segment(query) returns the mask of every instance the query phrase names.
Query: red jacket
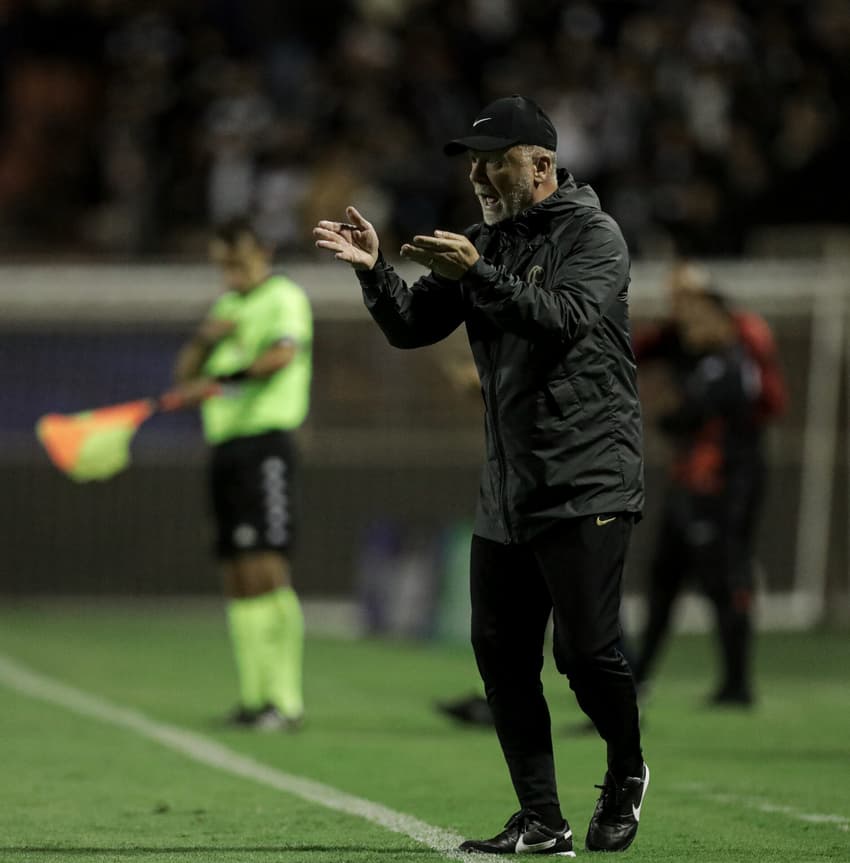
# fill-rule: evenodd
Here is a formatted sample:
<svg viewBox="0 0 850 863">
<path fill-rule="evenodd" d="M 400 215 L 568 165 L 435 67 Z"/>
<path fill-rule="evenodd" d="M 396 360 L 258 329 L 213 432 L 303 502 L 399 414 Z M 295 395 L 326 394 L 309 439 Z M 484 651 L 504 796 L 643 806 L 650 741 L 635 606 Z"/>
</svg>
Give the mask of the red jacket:
<svg viewBox="0 0 850 863">
<path fill-rule="evenodd" d="M 776 344 L 770 327 L 762 317 L 754 312 L 737 310 L 733 315 L 741 342 L 758 369 L 760 380 L 760 393 L 757 401 L 758 419 L 762 425 L 785 414 L 788 404 L 788 395 L 784 377 L 778 362 Z M 633 349 L 638 362 L 674 356 L 681 348 L 673 321 L 668 321 L 663 324 L 645 329 L 635 335 Z"/>
</svg>

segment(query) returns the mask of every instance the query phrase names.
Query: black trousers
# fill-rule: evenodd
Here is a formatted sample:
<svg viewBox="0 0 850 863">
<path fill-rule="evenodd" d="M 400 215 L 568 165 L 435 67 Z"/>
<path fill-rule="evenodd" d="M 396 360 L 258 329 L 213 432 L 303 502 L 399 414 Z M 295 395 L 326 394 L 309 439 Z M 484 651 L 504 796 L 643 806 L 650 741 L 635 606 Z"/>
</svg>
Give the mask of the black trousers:
<svg viewBox="0 0 850 863">
<path fill-rule="evenodd" d="M 607 746 L 608 768 L 617 778 L 640 774 L 642 755 L 635 688 L 630 668 L 617 646 L 621 636 L 619 620 L 623 566 L 632 526 L 632 516 L 611 514 L 564 520 L 527 543 L 508 545 L 473 536 L 471 560 L 472 643 L 499 739 L 521 807 L 533 809 L 558 805 L 549 713 L 541 681 L 545 633 L 550 615 L 554 616 L 554 655 L 557 669 L 567 677 L 582 710 L 590 717 Z"/>
<path fill-rule="evenodd" d="M 751 689 L 753 563 L 755 531 L 763 496 L 763 478 L 757 464 L 728 489 L 717 496 L 699 496 L 674 486 L 668 492 L 649 579 L 648 618 L 634 671 L 639 684 L 648 679 L 670 630 L 672 610 L 686 583 L 693 578 L 714 607 L 720 663 L 717 693 L 747 695 Z"/>
</svg>

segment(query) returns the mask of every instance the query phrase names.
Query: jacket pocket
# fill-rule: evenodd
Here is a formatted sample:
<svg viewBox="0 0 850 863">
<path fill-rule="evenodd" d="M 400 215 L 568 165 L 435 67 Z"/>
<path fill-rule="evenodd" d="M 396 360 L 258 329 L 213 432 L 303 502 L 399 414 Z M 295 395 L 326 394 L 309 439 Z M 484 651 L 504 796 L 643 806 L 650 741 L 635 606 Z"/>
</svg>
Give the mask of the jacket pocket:
<svg viewBox="0 0 850 863">
<path fill-rule="evenodd" d="M 544 387 L 544 397 L 551 412 L 556 416 L 563 419 L 574 414 L 581 409 L 581 403 L 575 390 L 568 378 L 557 381 L 549 382 Z"/>
</svg>

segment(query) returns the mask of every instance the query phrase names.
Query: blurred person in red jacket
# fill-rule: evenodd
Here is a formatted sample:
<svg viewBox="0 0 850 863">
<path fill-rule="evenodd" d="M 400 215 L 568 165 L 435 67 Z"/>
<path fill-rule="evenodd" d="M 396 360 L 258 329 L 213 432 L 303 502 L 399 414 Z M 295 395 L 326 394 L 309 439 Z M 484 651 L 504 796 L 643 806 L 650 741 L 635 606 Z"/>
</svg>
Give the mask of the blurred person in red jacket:
<svg viewBox="0 0 850 863">
<path fill-rule="evenodd" d="M 686 263 L 675 266 L 669 279 L 670 319 L 637 335 L 633 343 L 638 363 L 661 362 L 672 377 L 672 405 L 658 418 L 659 429 L 673 444 L 674 454 L 648 588 L 648 618 L 633 670 L 638 684 L 645 686 L 669 629 L 673 606 L 687 578 L 694 576 L 714 607 L 720 651 L 720 682 L 708 701 L 715 705 L 750 706 L 753 702 L 751 670 L 754 538 L 764 492 L 763 428 L 786 411 L 787 395 L 770 327 L 757 313 L 731 308 L 725 297 L 715 290 L 708 272 Z"/>
</svg>

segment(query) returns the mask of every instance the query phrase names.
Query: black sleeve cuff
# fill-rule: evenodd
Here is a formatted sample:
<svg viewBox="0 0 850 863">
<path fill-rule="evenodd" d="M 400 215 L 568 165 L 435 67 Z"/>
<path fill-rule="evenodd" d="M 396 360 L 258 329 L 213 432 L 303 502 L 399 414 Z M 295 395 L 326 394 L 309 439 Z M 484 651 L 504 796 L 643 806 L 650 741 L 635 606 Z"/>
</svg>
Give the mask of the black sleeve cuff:
<svg viewBox="0 0 850 863">
<path fill-rule="evenodd" d="M 232 373 L 219 375 L 215 377 L 216 382 L 224 384 L 229 383 L 242 382 L 250 377 L 247 367 Z"/>
<path fill-rule="evenodd" d="M 364 291 L 373 293 L 379 288 L 385 277 L 386 273 L 392 270 L 392 266 L 387 262 L 382 253 L 379 251 L 377 260 L 373 268 L 369 270 L 359 269 L 355 270 L 356 275 Z"/>
<path fill-rule="evenodd" d="M 498 269 L 483 258 L 479 257 L 477 261 L 470 267 L 464 275 L 461 281 L 464 286 L 472 290 L 484 288 L 489 284 L 496 280 L 498 273 Z"/>
</svg>

